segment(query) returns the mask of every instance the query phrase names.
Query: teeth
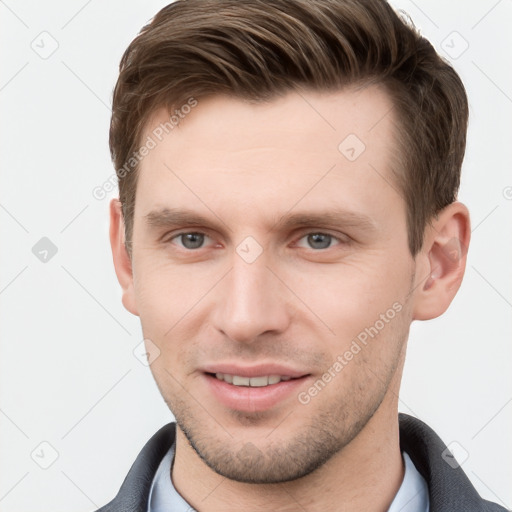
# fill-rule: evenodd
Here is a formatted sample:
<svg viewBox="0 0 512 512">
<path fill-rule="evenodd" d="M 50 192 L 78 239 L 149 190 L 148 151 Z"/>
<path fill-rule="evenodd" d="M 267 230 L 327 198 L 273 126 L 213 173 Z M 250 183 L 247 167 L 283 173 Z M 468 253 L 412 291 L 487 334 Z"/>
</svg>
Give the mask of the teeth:
<svg viewBox="0 0 512 512">
<path fill-rule="evenodd" d="M 234 375 L 233 378 L 233 385 L 240 386 L 249 386 L 250 384 L 250 378 L 246 377 L 243 377 Z"/>
<path fill-rule="evenodd" d="M 269 377 L 265 376 L 260 376 L 262 377 L 254 377 L 249 379 L 249 383 L 251 387 L 261 387 L 266 386 L 270 383 L 269 381 Z M 276 382 L 272 382 L 272 384 L 275 383 L 279 382 L 279 377 Z"/>
<path fill-rule="evenodd" d="M 276 375 L 264 376 L 252 377 L 252 378 L 234 375 L 220 373 L 216 373 L 216 378 L 224 381 L 230 384 L 237 386 L 262 387 L 270 385 L 276 384 L 282 381 L 287 381 L 292 378 L 289 376 L 282 376 Z"/>
</svg>

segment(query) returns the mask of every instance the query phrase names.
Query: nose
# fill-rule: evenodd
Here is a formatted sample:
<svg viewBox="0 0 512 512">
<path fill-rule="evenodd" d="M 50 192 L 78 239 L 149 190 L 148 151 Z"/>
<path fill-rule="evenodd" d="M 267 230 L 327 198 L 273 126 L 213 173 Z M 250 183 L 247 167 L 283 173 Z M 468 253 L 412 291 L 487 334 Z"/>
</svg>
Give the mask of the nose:
<svg viewBox="0 0 512 512">
<path fill-rule="evenodd" d="M 219 331 L 232 340 L 241 343 L 251 343 L 257 340 L 261 335 L 271 333 L 275 334 L 285 332 L 290 322 L 292 313 L 291 298 L 287 296 L 285 287 L 276 276 L 274 272 L 267 267 L 268 260 L 262 255 L 255 261 L 250 264 L 234 252 L 231 270 L 222 281 L 214 316 L 214 325 Z"/>
</svg>

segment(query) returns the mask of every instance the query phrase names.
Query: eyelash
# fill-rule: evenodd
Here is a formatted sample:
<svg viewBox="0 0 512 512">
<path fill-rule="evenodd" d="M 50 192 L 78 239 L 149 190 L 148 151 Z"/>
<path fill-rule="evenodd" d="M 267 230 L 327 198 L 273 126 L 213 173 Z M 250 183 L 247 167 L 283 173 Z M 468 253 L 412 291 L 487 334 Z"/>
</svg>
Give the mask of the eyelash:
<svg viewBox="0 0 512 512">
<path fill-rule="evenodd" d="M 339 243 L 335 245 L 348 245 L 350 242 L 350 240 L 344 240 L 336 236 L 326 232 L 320 231 L 310 231 L 301 234 L 300 238 L 298 238 L 294 244 L 303 239 L 311 235 L 322 235 L 330 237 L 333 240 Z M 165 240 L 164 239 L 164 243 L 172 243 L 173 240 L 178 239 L 182 236 L 187 234 L 202 235 L 208 238 L 212 238 L 206 233 L 201 231 L 185 231 L 180 233 L 175 234 L 171 237 Z M 188 252 L 195 252 L 205 248 L 204 247 L 200 247 L 196 249 L 189 249 L 180 245 L 181 249 Z M 332 245 L 324 249 L 315 249 L 309 248 L 315 252 L 320 252 L 325 251 L 334 247 Z"/>
</svg>

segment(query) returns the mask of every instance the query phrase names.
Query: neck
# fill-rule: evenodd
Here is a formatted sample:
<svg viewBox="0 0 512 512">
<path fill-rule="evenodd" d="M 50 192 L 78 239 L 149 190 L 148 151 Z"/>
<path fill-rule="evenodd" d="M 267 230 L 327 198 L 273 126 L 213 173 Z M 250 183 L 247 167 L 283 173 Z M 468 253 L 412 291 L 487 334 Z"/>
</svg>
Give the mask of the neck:
<svg viewBox="0 0 512 512">
<path fill-rule="evenodd" d="M 205 512 L 222 510 L 226 512 L 245 510 L 253 512 L 268 511 L 270 502 L 273 510 L 281 512 L 303 510 L 313 511 L 338 510 L 341 505 L 344 512 L 366 510 L 387 511 L 403 480 L 404 470 L 399 443 L 398 414 L 396 407 L 389 407 L 391 401 L 396 406 L 396 395 L 392 393 L 393 398 L 386 398 L 379 409 L 356 437 L 342 450 L 316 471 L 298 480 L 276 484 L 250 484 L 233 481 L 219 475 L 207 466 L 192 448 L 179 428 L 177 430 L 175 462 L 172 473 L 172 480 L 177 491 L 198 511 Z"/>
</svg>

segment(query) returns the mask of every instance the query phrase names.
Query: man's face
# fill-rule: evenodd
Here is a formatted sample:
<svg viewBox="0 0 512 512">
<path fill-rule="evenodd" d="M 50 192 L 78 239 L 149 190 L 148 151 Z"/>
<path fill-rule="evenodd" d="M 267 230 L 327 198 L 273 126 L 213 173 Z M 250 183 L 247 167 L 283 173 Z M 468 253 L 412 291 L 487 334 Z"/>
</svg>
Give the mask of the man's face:
<svg viewBox="0 0 512 512">
<path fill-rule="evenodd" d="M 291 94 L 266 104 L 254 104 L 220 96 L 200 101 L 187 117 L 152 149 L 141 165 L 136 198 L 133 235 L 133 297 L 150 353 L 160 355 L 150 364 L 154 377 L 180 428 L 200 457 L 218 473 L 238 481 L 277 482 L 300 477 L 320 466 L 357 436 L 371 418 L 393 413 L 410 321 L 414 262 L 408 250 L 405 205 L 392 178 L 394 150 L 392 108 L 386 94 L 372 86 L 363 90 L 321 94 Z M 154 115 L 143 141 L 157 126 L 170 118 L 164 110 Z"/>
</svg>

